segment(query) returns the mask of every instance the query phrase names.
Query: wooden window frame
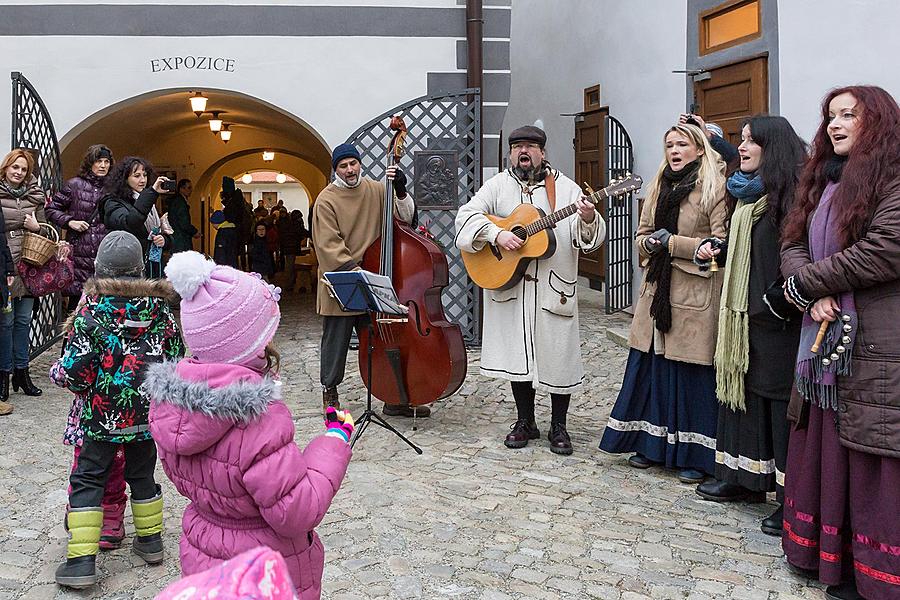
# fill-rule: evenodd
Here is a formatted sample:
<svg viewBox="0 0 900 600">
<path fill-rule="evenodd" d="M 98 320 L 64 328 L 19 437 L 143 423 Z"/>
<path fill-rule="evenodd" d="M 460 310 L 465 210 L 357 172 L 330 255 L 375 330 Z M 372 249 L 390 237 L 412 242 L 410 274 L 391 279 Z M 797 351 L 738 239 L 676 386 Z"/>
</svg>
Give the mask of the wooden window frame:
<svg viewBox="0 0 900 600">
<path fill-rule="evenodd" d="M 761 37 L 763 28 L 762 13 L 762 0 L 730 0 L 700 13 L 698 18 L 699 48 L 699 55 L 703 56 L 717 52 Z M 758 29 L 755 33 L 749 34 L 712 47 L 708 47 L 708 34 L 706 24 L 707 21 L 719 14 L 731 11 L 754 2 L 756 2 L 757 8 Z"/>
<path fill-rule="evenodd" d="M 600 84 L 599 84 L 583 89 L 583 108 L 584 112 L 588 112 L 599 109 L 601 107 Z M 590 102 L 589 97 L 596 92 L 597 96 L 597 103 Z"/>
</svg>

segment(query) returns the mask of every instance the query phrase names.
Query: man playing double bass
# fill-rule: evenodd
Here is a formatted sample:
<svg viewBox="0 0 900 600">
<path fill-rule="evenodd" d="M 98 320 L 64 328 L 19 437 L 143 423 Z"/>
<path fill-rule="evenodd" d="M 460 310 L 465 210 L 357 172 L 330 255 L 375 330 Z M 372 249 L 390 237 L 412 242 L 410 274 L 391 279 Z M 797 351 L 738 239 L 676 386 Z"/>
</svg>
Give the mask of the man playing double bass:
<svg viewBox="0 0 900 600">
<path fill-rule="evenodd" d="M 360 153 L 351 144 L 341 144 L 334 149 L 331 159 L 336 178 L 318 196 L 313 206 L 311 222 L 315 233 L 313 244 L 317 255 L 319 281 L 326 271 L 357 270 L 366 251 L 380 236 L 385 192 L 384 184 L 361 176 Z M 353 329 L 358 333 L 367 327 L 370 318 L 367 314 L 342 311 L 338 302 L 327 293 L 317 293 L 317 313 L 323 316 L 323 329 L 320 354 L 320 381 L 323 387 L 323 411 L 329 406 L 341 408 L 337 387 L 344 378 L 347 354 Z M 387 177 L 391 181 L 396 195 L 394 208 L 396 216 L 408 223 L 412 222 L 415 209 L 413 199 L 406 191 L 406 176 L 397 166 L 388 166 Z M 414 408 L 385 404 L 383 411 L 387 416 L 412 416 Z M 416 417 L 426 417 L 431 414 L 428 406 L 416 407 Z"/>
<path fill-rule="evenodd" d="M 584 374 L 581 360 L 577 303 L 577 267 L 579 252 L 598 249 L 605 236 L 605 224 L 577 185 L 547 163 L 545 157 L 546 134 L 538 127 L 526 126 L 515 130 L 509 136 L 509 168 L 488 180 L 470 201 L 458 210 L 456 246 L 463 251 L 478 252 L 488 243 L 513 251 L 524 244 L 514 233 L 501 229 L 484 215 L 506 217 L 522 203 L 532 204 L 547 214 L 572 204 L 577 205 L 577 214 L 559 222 L 550 232 L 556 239 L 556 248 L 552 256 L 531 261 L 523 278 L 510 289 L 484 291 L 483 330 L 480 372 L 486 376 L 510 380 L 517 409 L 517 418 L 504 442 L 508 448 L 521 448 L 541 436 L 535 421 L 535 390 L 551 394 L 552 414 L 548 436 L 551 452 L 567 455 L 574 451 L 566 427 L 566 416 L 571 394 L 581 390 Z"/>
</svg>

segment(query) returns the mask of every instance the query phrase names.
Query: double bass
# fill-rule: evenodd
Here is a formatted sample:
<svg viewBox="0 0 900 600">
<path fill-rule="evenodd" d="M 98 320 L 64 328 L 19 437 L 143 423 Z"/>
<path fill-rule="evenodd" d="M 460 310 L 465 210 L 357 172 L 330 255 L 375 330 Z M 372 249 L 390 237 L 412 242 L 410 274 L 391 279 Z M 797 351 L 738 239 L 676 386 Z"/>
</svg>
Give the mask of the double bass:
<svg viewBox="0 0 900 600">
<path fill-rule="evenodd" d="M 459 389 L 466 375 L 467 359 L 460 325 L 449 323 L 442 307 L 441 292 L 449 283 L 449 270 L 446 256 L 433 241 L 415 232 L 410 226 L 394 216 L 394 192 L 391 180 L 386 180 L 381 235 L 365 252 L 361 265 L 363 269 L 385 275 L 391 279 L 401 303 L 408 308 L 408 316 L 402 319 L 386 315 L 372 315 L 373 328 L 359 331 L 359 365 L 362 379 L 375 397 L 388 404 L 409 407 L 426 405 L 452 394 Z M 398 165 L 402 152 L 407 129 L 401 117 L 393 116 L 390 125 L 393 134 L 385 166 Z M 376 377 L 370 378 L 368 371 L 369 333 L 373 330 L 371 365 Z"/>
</svg>

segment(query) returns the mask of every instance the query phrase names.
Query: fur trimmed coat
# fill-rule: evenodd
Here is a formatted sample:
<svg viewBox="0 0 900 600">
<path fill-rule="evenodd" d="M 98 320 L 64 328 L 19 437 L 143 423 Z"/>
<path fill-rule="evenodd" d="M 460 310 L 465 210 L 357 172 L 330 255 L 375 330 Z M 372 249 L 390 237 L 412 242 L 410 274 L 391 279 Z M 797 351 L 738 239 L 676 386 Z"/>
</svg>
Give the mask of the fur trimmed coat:
<svg viewBox="0 0 900 600">
<path fill-rule="evenodd" d="M 561 394 L 577 393 L 581 390 L 584 374 L 581 357 L 577 294 L 578 260 L 580 251 L 590 252 L 599 248 L 605 238 L 606 226 L 598 213 L 589 225 L 576 214 L 558 223 L 549 233 L 556 237 L 556 250 L 549 258 L 531 261 L 523 278 L 509 290 L 484 290 L 484 326 L 480 370 L 483 375 L 515 381 L 530 381 L 536 390 Z M 548 214 L 552 212 L 544 182 L 528 187 L 509 171 L 504 171 L 489 179 L 472 199 L 458 210 L 456 246 L 463 251 L 474 252 L 495 241 L 501 229 L 486 218 L 486 214 L 505 217 L 523 203 L 531 203 Z M 556 178 L 556 209 L 565 208 L 582 196 L 582 190 L 572 181 L 554 169 L 550 175 Z"/>
<path fill-rule="evenodd" d="M 84 295 L 75 313 L 61 357 L 53 367 L 54 378 L 75 393 L 86 395 L 80 422 L 86 436 L 94 440 L 115 443 L 125 443 L 150 439 L 151 435 L 148 422 L 149 400 L 142 386 L 148 365 L 168 359 L 178 359 L 184 354 L 184 347 L 176 321 L 169 307 L 169 302 L 177 298 L 170 284 L 164 280 L 91 278 L 84 285 Z"/>
<path fill-rule="evenodd" d="M 200 363 L 192 359 L 153 366 L 144 385 L 151 397 L 150 425 L 165 473 L 183 496 L 190 500 L 182 519 L 183 531 L 179 547 L 182 575 L 199 573 L 252 548 L 263 545 L 282 553 L 300 600 L 319 599 L 324 565 L 324 547 L 313 530 L 322 520 L 342 482 L 351 457 L 350 446 L 341 439 L 324 435 L 316 437 L 302 451 L 294 442 L 295 429 L 290 412 L 281 400 L 279 383 L 243 366 Z"/>
</svg>

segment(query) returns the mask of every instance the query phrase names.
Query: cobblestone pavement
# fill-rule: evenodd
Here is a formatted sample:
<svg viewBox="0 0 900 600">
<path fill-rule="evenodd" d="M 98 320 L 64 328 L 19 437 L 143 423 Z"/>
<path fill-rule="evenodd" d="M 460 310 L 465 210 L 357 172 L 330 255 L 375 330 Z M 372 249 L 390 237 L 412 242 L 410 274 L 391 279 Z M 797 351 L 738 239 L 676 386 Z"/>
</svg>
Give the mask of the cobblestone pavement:
<svg viewBox="0 0 900 600">
<path fill-rule="evenodd" d="M 691 486 L 681 485 L 670 471 L 629 469 L 623 457 L 604 454 L 595 448 L 622 379 L 625 351 L 607 338 L 605 328 L 626 326 L 625 316 L 603 316 L 594 293 L 582 300 L 583 353 L 587 372 L 587 392 L 573 399 L 568 426 L 576 448 L 574 455 L 563 458 L 550 453 L 546 438 L 514 452 L 501 445 L 515 411 L 508 385 L 477 375 L 477 352 L 470 352 L 469 375 L 459 393 L 436 405 L 431 419 L 419 420 L 416 432 L 407 418 L 391 420 L 425 450 L 419 457 L 388 432 L 372 426 L 359 442 L 345 482 L 319 531 L 328 552 L 322 597 L 337 600 L 372 598 L 448 598 L 498 600 L 510 598 L 705 599 L 787 600 L 822 598 L 822 590 L 786 571 L 778 540 L 762 534 L 757 525 L 773 505 L 723 505 L 701 501 Z M 165 543 L 167 558 L 162 566 L 148 567 L 126 548 L 99 556 L 100 585 L 82 593 L 62 590 L 53 583 L 54 570 L 64 555 L 66 536 L 62 526 L 71 449 L 60 444 L 70 397 L 43 378 L 56 350 L 36 360 L 32 370 L 45 392 L 39 399 L 14 394 L 15 413 L 0 420 L 0 598 L 149 598 L 178 576 L 178 541 L 184 501 L 158 468 L 166 496 Z M 317 346 L 321 328 L 309 298 L 288 301 L 278 339 L 284 361 L 285 394 L 297 424 L 297 441 L 303 444 L 321 431 Z M 364 397 L 353 357 L 341 397 L 359 415 Z M 550 414 L 548 398 L 539 398 L 539 425 L 545 433 Z M 129 509 L 126 520 L 129 537 L 133 532 Z"/>
</svg>

